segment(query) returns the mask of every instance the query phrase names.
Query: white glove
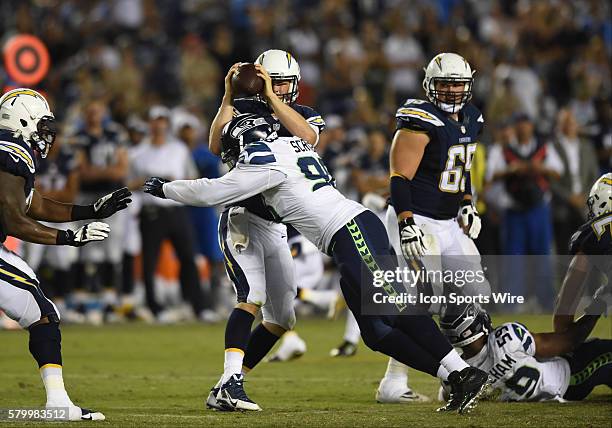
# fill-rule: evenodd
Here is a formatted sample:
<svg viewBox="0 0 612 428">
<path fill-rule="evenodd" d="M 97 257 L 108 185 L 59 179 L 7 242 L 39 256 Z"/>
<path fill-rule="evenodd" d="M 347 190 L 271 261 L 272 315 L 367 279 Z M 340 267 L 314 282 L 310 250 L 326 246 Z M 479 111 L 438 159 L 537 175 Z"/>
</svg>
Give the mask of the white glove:
<svg viewBox="0 0 612 428">
<path fill-rule="evenodd" d="M 400 244 L 403 256 L 407 259 L 419 258 L 427 254 L 427 247 L 424 241 L 424 234 L 418 225 L 416 225 L 412 217 L 408 217 L 399 222 L 400 236 Z"/>
<path fill-rule="evenodd" d="M 466 201 L 459 211 L 458 216 L 458 220 L 461 227 L 467 227 L 467 235 L 472 239 L 476 239 L 479 235 L 481 228 L 481 220 L 478 212 L 474 206 L 472 205 L 470 201 Z"/>
<path fill-rule="evenodd" d="M 109 236 L 110 228 L 108 224 L 101 222 L 92 222 L 81 227 L 75 231 L 66 230 L 67 238 L 66 244 L 69 245 L 79 247 L 91 242 L 104 240 Z"/>
</svg>

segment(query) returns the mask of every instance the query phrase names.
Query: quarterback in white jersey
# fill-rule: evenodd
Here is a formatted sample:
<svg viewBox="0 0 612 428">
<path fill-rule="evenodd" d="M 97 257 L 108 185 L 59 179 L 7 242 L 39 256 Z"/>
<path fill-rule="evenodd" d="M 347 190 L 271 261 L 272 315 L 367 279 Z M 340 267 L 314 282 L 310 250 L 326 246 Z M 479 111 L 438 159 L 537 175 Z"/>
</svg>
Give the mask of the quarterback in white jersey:
<svg viewBox="0 0 612 428">
<path fill-rule="evenodd" d="M 373 302 L 375 272 L 397 270 L 397 260 L 391 256 L 390 245 L 383 225 L 376 215 L 358 203 L 347 199 L 334 188 L 332 178 L 311 146 L 298 138 L 278 138 L 265 118 L 255 114 L 243 114 L 236 117 L 224 127 L 222 138 L 222 159 L 232 170 L 219 179 L 180 180 L 171 182 L 155 177 L 145 182 L 144 191 L 163 198 L 169 198 L 185 204 L 208 206 L 233 203 L 261 193 L 267 206 L 280 221 L 290 224 L 322 251 L 333 257 L 341 274 L 341 289 L 349 307 L 356 318 L 366 345 L 419 370 L 449 381 L 455 389 L 448 405 L 443 410 L 456 410 L 462 413 L 472 409 L 487 385 L 487 373 L 467 365 L 452 347 L 428 314 L 419 307 L 391 303 L 380 305 L 386 314 L 363 314 L 362 302 Z M 388 296 L 398 296 L 404 285 L 385 283 L 381 287 Z M 246 397 L 241 382 L 236 387 L 236 396 Z"/>
<path fill-rule="evenodd" d="M 562 333 L 531 333 L 523 324 L 516 322 L 507 322 L 493 330 L 488 313 L 477 306 L 470 304 L 449 311 L 440 322 L 441 329 L 455 346 L 463 349 L 463 356 L 466 362 L 488 372 L 495 396 L 501 401 L 513 401 L 580 400 L 586 397 L 595 386 L 601 384 L 612 386 L 612 340 L 593 339 L 583 343 L 584 339 L 589 335 L 596 323 L 600 315 L 586 315 L 574 323 L 571 328 Z M 443 399 L 443 387 L 440 393 Z"/>
</svg>

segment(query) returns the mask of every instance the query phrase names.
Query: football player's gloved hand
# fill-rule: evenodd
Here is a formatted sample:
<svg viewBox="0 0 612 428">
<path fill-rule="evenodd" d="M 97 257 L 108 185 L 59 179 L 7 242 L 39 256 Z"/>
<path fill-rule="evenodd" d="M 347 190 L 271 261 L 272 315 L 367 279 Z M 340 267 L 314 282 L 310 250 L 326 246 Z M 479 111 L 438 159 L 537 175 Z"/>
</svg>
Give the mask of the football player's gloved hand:
<svg viewBox="0 0 612 428">
<path fill-rule="evenodd" d="M 150 177 L 145 183 L 143 187 L 144 192 L 148 193 L 154 196 L 161 198 L 166 198 L 163 192 L 163 184 L 167 183 L 170 181 L 159 177 Z"/>
<path fill-rule="evenodd" d="M 108 218 L 118 211 L 125 209 L 132 200 L 130 198 L 132 194 L 127 187 L 124 187 L 99 199 L 93 204 L 94 216 L 91 218 L 100 219 Z"/>
<path fill-rule="evenodd" d="M 399 222 L 400 236 L 400 244 L 403 256 L 407 259 L 419 258 L 427 254 L 427 248 L 424 242 L 424 234 L 418 225 L 416 225 L 412 217 L 408 217 Z"/>
<path fill-rule="evenodd" d="M 81 227 L 75 231 L 69 230 L 59 232 L 57 236 L 57 245 L 68 245 L 78 247 L 82 246 L 90 242 L 103 240 L 107 238 L 111 229 L 108 224 L 101 222 L 92 222 Z"/>
<path fill-rule="evenodd" d="M 464 200 L 461 207 L 459 211 L 458 218 L 460 226 L 464 229 L 465 233 L 472 239 L 476 239 L 479 235 L 481 228 L 481 220 L 478 212 L 472 204 L 471 200 Z"/>
</svg>

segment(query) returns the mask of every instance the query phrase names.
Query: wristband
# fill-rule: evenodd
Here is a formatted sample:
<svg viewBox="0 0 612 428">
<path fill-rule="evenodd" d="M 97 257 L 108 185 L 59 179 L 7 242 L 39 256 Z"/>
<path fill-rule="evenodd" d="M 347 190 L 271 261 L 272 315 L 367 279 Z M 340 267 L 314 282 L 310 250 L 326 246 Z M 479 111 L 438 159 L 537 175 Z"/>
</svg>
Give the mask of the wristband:
<svg viewBox="0 0 612 428">
<path fill-rule="evenodd" d="M 411 182 L 412 181 L 400 175 L 392 175 L 390 182 L 390 198 L 395 211 L 398 215 L 403 212 L 408 211 L 412 211 Z"/>
<path fill-rule="evenodd" d="M 415 226 L 416 224 L 413 217 L 412 216 L 402 219 L 399 223 L 399 227 L 400 231 L 404 228 L 410 226 Z"/>
<path fill-rule="evenodd" d="M 71 213 L 71 221 L 84 220 L 91 219 L 95 218 L 95 210 L 93 205 L 88 205 L 84 206 L 78 205 L 73 205 Z"/>
<path fill-rule="evenodd" d="M 75 233 L 70 230 L 58 230 L 56 238 L 56 245 L 69 245 L 74 239 L 74 234 Z"/>
</svg>

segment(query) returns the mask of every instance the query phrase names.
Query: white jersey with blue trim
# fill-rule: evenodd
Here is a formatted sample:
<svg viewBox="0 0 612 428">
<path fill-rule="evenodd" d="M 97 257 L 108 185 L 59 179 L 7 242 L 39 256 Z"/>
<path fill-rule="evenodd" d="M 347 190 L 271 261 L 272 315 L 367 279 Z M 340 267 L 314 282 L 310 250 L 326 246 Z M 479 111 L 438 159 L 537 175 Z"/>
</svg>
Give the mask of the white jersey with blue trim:
<svg viewBox="0 0 612 428">
<path fill-rule="evenodd" d="M 559 357 L 544 359 L 536 358 L 535 340 L 532 335 L 524 325 L 516 322 L 509 322 L 498 327 L 489 335 L 486 346 L 482 349 L 480 353 L 466 360 L 467 363 L 488 372 L 494 389 L 500 393 L 499 401 L 542 401 L 562 398 L 567 390 L 571 373 L 569 363 L 565 358 Z"/>
<path fill-rule="evenodd" d="M 185 204 L 201 206 L 209 206 L 235 203 L 262 192 L 267 206 L 276 218 L 284 223 L 290 224 L 322 251 L 327 252 L 333 235 L 354 217 L 367 209 L 362 205 L 343 196 L 334 186 L 334 181 L 318 155 L 308 143 L 297 137 L 280 137 L 270 141 L 260 141 L 249 144 L 240 155 L 236 167 L 219 179 L 180 180 L 164 184 L 163 190 L 166 197 Z"/>
</svg>

